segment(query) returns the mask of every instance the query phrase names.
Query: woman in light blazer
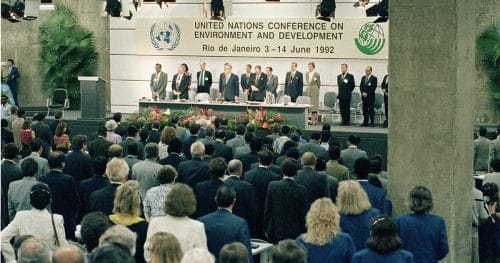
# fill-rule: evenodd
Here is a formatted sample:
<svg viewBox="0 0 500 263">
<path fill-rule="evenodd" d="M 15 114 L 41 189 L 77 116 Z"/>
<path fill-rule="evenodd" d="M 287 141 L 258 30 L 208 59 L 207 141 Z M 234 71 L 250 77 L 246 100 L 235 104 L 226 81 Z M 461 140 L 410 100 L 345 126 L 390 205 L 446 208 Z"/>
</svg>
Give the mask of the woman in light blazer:
<svg viewBox="0 0 500 263">
<path fill-rule="evenodd" d="M 68 243 L 65 236 L 65 232 L 63 219 L 62 215 L 52 214 L 47 210 L 47 206 L 50 205 L 51 197 L 49 188 L 46 184 L 38 183 L 32 187 L 30 194 L 30 202 L 33 208 L 31 210 L 19 211 L 16 214 L 14 218 L 6 228 L 1 231 L 1 239 L 2 253 L 7 263 L 15 260 L 15 253 L 10 241 L 13 237 L 17 237 L 25 235 L 31 235 L 43 241 L 54 251 L 58 246 L 65 245 Z"/>
<path fill-rule="evenodd" d="M 314 62 L 310 62 L 309 64 L 308 62 L 308 71 L 306 74 L 306 79 L 307 91 L 309 98 L 310 96 L 311 110 L 312 113 L 311 118 L 311 125 L 316 125 L 318 117 L 319 103 L 319 92 L 321 84 L 320 78 L 320 74 L 316 72 L 315 71 L 315 64 Z"/>
</svg>

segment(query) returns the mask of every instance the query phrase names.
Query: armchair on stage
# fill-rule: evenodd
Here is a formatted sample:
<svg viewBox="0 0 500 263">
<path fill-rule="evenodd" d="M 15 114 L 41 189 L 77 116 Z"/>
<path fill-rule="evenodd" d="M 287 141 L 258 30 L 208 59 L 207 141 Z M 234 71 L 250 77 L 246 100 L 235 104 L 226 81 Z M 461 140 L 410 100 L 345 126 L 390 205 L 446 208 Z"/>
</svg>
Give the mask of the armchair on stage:
<svg viewBox="0 0 500 263">
<path fill-rule="evenodd" d="M 63 89 L 55 89 L 52 95 L 52 98 L 48 98 L 46 102 L 47 112 L 47 116 L 49 116 L 50 112 L 51 109 L 56 110 L 62 110 L 64 115 L 64 110 L 69 108 L 70 100 L 69 102 L 68 94 L 67 90 Z"/>
</svg>

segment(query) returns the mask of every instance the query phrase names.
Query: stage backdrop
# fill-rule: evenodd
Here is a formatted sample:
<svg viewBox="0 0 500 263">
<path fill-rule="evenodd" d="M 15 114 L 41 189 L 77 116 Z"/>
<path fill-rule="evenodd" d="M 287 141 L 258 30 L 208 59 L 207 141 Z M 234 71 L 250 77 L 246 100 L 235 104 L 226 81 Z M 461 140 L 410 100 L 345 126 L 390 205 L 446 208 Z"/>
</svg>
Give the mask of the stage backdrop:
<svg viewBox="0 0 500 263">
<path fill-rule="evenodd" d="M 167 89 L 171 89 L 171 80 L 181 62 L 189 65 L 189 72 L 196 74 L 200 62 L 204 61 L 214 77 L 213 87 L 218 87 L 218 76 L 223 70 L 224 63 L 231 63 L 235 74 L 242 75 L 246 64 L 266 66 L 272 66 L 279 81 L 279 89 L 283 89 L 286 72 L 290 70 L 290 61 L 298 62 L 298 71 L 307 72 L 307 63 L 313 61 L 316 65 L 316 70 L 321 76 L 320 102 L 323 101 L 323 94 L 327 91 L 337 91 L 336 77 L 340 72 L 340 63 L 349 64 L 349 72 L 354 74 L 357 87 L 367 65 L 373 66 L 373 74 L 381 80 L 387 71 L 388 24 L 371 24 L 376 18 L 366 18 L 364 9 L 354 8 L 352 0 L 337 0 L 336 19 L 326 23 L 313 17 L 320 0 L 282 0 L 278 2 L 259 0 L 232 0 L 232 16 L 225 21 L 215 21 L 202 17 L 204 0 L 177 0 L 166 8 L 161 10 L 157 4 L 144 4 L 141 11 L 132 10 L 133 16 L 131 20 L 120 18 L 110 18 L 111 111 L 132 112 L 138 110 L 138 98 L 143 97 L 150 97 L 149 82 L 155 63 L 161 63 L 163 71 L 169 75 Z M 191 87 L 196 89 L 196 83 L 194 78 Z M 291 53 L 294 46 L 299 52 Z"/>
</svg>

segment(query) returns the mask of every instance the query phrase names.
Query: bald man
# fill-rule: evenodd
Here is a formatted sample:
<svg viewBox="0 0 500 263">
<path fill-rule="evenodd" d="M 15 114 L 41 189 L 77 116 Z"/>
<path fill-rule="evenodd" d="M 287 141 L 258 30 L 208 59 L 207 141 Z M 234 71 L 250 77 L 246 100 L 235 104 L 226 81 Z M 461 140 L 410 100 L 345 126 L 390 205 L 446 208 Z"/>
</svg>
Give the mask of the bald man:
<svg viewBox="0 0 500 263">
<path fill-rule="evenodd" d="M 85 263 L 86 261 L 84 252 L 78 247 L 74 245 L 70 244 L 66 245 L 64 245 L 56 249 L 53 255 L 52 262 L 55 263 Z"/>
<path fill-rule="evenodd" d="M 327 179 L 326 175 L 321 174 L 314 170 L 316 165 L 317 160 L 315 155 L 311 152 L 305 152 L 302 156 L 301 160 L 302 168 L 297 174 L 295 181 L 299 184 L 305 186 L 307 190 L 309 205 L 308 207 L 317 199 L 324 197 L 330 197 L 329 185 Z"/>
</svg>

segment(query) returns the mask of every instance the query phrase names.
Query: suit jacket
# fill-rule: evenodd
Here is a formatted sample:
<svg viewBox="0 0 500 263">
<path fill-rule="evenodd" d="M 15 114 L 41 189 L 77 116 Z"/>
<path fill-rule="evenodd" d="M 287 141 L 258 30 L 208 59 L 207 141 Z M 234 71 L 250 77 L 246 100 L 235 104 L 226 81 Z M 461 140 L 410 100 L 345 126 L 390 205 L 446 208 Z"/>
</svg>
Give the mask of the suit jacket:
<svg viewBox="0 0 500 263">
<path fill-rule="evenodd" d="M 340 157 L 343 163 L 349 170 L 350 176 L 354 176 L 354 164 L 357 159 L 362 158 L 362 157 L 367 158 L 367 156 L 366 152 L 357 148 L 353 147 L 349 147 L 349 148 L 342 150 L 341 153 Z"/>
<path fill-rule="evenodd" d="M 148 144 L 150 142 L 159 143 L 160 141 L 161 133 L 157 130 L 152 129 L 149 133 L 149 135 L 147 140 Z"/>
<path fill-rule="evenodd" d="M 171 152 L 168 156 L 164 158 L 159 161 L 159 164 L 164 165 L 170 165 L 177 169 L 180 163 L 187 160 L 185 157 L 180 155 L 180 154 Z"/>
<path fill-rule="evenodd" d="M 252 185 L 254 190 L 256 202 L 256 211 L 254 224 L 252 227 L 252 236 L 259 238 L 264 238 L 264 213 L 265 205 L 267 194 L 267 190 L 270 182 L 275 181 L 281 179 L 277 174 L 273 173 L 269 168 L 258 167 L 253 169 L 245 174 L 244 180 Z"/>
<path fill-rule="evenodd" d="M 128 155 L 128 145 L 132 144 L 136 144 L 137 145 L 138 153 L 138 159 L 143 160 L 144 158 L 144 148 L 143 144 L 131 137 L 127 137 L 119 144 L 121 145 L 123 149 L 122 156 L 125 157 Z"/>
<path fill-rule="evenodd" d="M 165 72 L 161 71 L 160 73 L 157 81 L 155 81 L 156 76 L 156 72 L 151 75 L 150 86 L 151 93 L 152 92 L 158 92 L 160 96 L 159 95 L 160 99 L 165 99 L 166 95 L 166 88 L 168 80 L 168 76 Z"/>
<path fill-rule="evenodd" d="M 305 167 L 301 170 L 300 170 L 295 178 L 295 182 L 302 185 L 307 188 L 307 193 L 308 207 L 317 199 L 324 197 L 330 197 L 329 184 L 326 175 L 317 172 L 309 167 Z"/>
<path fill-rule="evenodd" d="M 226 127 L 220 127 L 219 129 L 223 130 L 225 133 L 225 141 L 231 140 L 232 139 L 236 137 L 236 136 L 235 132 L 231 130 Z"/>
<path fill-rule="evenodd" d="M 391 215 L 392 213 L 392 203 L 386 198 L 386 194 L 383 189 L 377 187 L 372 185 L 366 180 L 361 180 L 357 182 L 359 182 L 367 194 L 371 204 L 373 208 L 377 208 L 380 212 L 384 214 Z"/>
<path fill-rule="evenodd" d="M 10 73 L 9 73 L 7 81 L 6 81 L 9 86 L 11 90 L 13 90 L 17 91 L 17 80 L 20 76 L 20 74 L 18 68 L 13 66 L 11 69 Z M 18 103 L 18 101 L 15 102 Z"/>
<path fill-rule="evenodd" d="M 366 75 L 361 78 L 360 89 L 361 93 L 367 93 L 367 97 L 362 97 L 362 101 L 368 103 L 374 103 L 375 99 L 375 91 L 377 87 L 377 77 L 372 75 L 370 77 L 367 82 L 366 79 Z"/>
<path fill-rule="evenodd" d="M 160 185 L 157 179 L 157 175 L 159 171 L 163 166 L 150 159 L 146 159 L 140 162 L 133 165 L 132 170 L 132 179 L 137 180 L 140 186 L 140 195 L 143 200 L 147 191 L 152 187 Z"/>
<path fill-rule="evenodd" d="M 176 180 L 177 182 L 182 183 L 188 184 L 190 187 L 194 189 L 196 184 L 200 182 L 208 180 L 210 177 L 208 170 L 208 163 L 203 161 L 199 158 L 193 158 L 192 160 L 188 160 L 180 163 L 177 170 L 178 172 L 178 176 Z"/>
<path fill-rule="evenodd" d="M 309 78 L 309 72 L 305 73 L 306 79 L 307 89 L 309 90 L 313 88 L 319 90 L 321 85 L 320 75 L 318 72 L 314 71 L 313 75 L 313 79 L 311 81 Z"/>
<path fill-rule="evenodd" d="M 8 193 L 8 205 L 9 217 L 11 221 L 13 219 L 17 212 L 27 210 L 31 210 L 32 208 L 30 201 L 30 196 L 31 188 L 35 185 L 39 183 L 34 177 L 24 177 L 21 179 L 10 183 Z"/>
<path fill-rule="evenodd" d="M 88 146 L 88 150 L 91 157 L 95 159 L 96 157 L 101 156 L 107 158 L 108 158 L 108 151 L 109 147 L 114 144 L 107 140 L 102 136 L 98 136 L 98 137 L 90 142 Z"/>
<path fill-rule="evenodd" d="M 2 189 L 1 196 L 1 222 L 2 228 L 6 226 L 10 222 L 9 218 L 8 207 L 8 192 L 10 183 L 19 180 L 23 178 L 22 171 L 18 165 L 14 162 L 10 160 L 3 160 L 1 164 L 1 191 Z"/>
<path fill-rule="evenodd" d="M 270 75 L 272 76 L 267 77 L 266 86 L 266 90 L 271 93 L 274 94 L 275 98 L 277 97 L 277 90 L 276 92 L 278 85 L 278 78 L 276 75 L 272 74 Z"/>
<path fill-rule="evenodd" d="M 307 189 L 290 178 L 287 178 L 282 180 L 272 182 L 269 184 L 265 207 L 264 218 L 264 224 L 269 240 L 273 243 L 289 238 L 294 239 L 306 230 L 305 227 L 305 217 L 308 210 Z"/>
<path fill-rule="evenodd" d="M 81 181 L 79 187 L 79 194 L 81 202 L 80 215 L 82 216 L 92 211 L 91 206 L 91 195 L 93 192 L 103 188 L 109 185 L 109 181 L 107 177 L 100 175 L 94 174 L 94 176 L 88 179 Z"/>
<path fill-rule="evenodd" d="M 277 175 L 280 176 L 282 175 L 282 172 L 280 166 L 279 166 L 275 164 L 271 164 L 270 171 L 271 171 Z M 250 166 L 250 170 L 253 170 L 259 167 L 259 163 L 254 163 Z"/>
<path fill-rule="evenodd" d="M 213 212 L 217 209 L 217 205 L 215 199 L 216 194 L 217 190 L 223 183 L 222 179 L 216 178 L 212 178 L 209 180 L 205 181 L 195 184 L 194 191 L 196 195 L 197 206 L 196 213 L 196 217 L 201 217 Z"/>
<path fill-rule="evenodd" d="M 384 92 L 387 92 L 389 91 L 389 84 L 388 75 L 385 75 L 382 82 L 381 87 Z M 388 96 L 384 93 L 384 96 L 386 97 Z"/>
<path fill-rule="evenodd" d="M 303 75 L 300 71 L 296 71 L 293 79 L 292 80 L 291 72 L 287 72 L 286 74 L 285 81 L 285 95 L 289 95 L 292 99 L 295 98 L 295 99 L 303 94 Z"/>
<path fill-rule="evenodd" d="M 241 179 L 237 176 L 229 176 L 223 183 L 232 187 L 233 187 L 236 192 L 236 202 L 233 208 L 233 213 L 236 215 L 245 219 L 251 229 L 254 229 L 255 214 L 257 210 L 257 207 L 253 185 Z"/>
<path fill-rule="evenodd" d="M 234 101 L 234 97 L 239 96 L 238 77 L 238 76 L 232 73 L 226 83 L 226 80 L 225 73 L 220 74 L 219 85 L 219 93 L 223 94 L 223 99 L 226 101 Z"/>
<path fill-rule="evenodd" d="M 491 141 L 489 149 L 489 156 L 490 160 L 493 159 L 500 159 L 500 136 L 497 136 L 497 138 Z"/>
<path fill-rule="evenodd" d="M 338 98 L 341 99 L 345 100 L 349 100 L 351 99 L 352 91 L 354 90 L 355 86 L 355 80 L 353 75 L 349 73 L 346 73 L 344 78 L 341 73 L 337 76 L 338 94 Z"/>
<path fill-rule="evenodd" d="M 13 132 L 6 128 L 1 128 L 1 138 L 3 142 L 3 143 L 7 144 L 8 143 L 14 143 L 14 137 Z"/>
<path fill-rule="evenodd" d="M 200 71 L 197 72 L 197 87 L 198 85 L 197 93 L 210 93 L 210 89 L 212 84 L 212 75 L 210 71 L 205 70 L 204 73 L 204 78 L 203 85 L 200 84 L 202 84 L 201 75 L 202 72 Z"/>
<path fill-rule="evenodd" d="M 485 137 L 478 137 L 480 138 L 474 140 L 473 145 L 474 143 L 474 170 L 477 171 L 487 171 L 489 166 L 489 156 L 490 140 Z"/>
<path fill-rule="evenodd" d="M 33 152 L 28 156 L 23 159 L 19 162 L 19 167 L 27 158 L 31 158 L 33 159 L 37 162 L 38 166 L 38 172 L 37 174 L 38 178 L 45 174 L 49 172 L 50 170 L 47 159 L 40 157 L 39 153 Z"/>
<path fill-rule="evenodd" d="M 183 153 L 187 160 L 192 158 L 190 150 L 192 144 L 198 140 L 199 140 L 198 136 L 195 136 L 191 135 L 183 140 L 182 145 Z"/>
<path fill-rule="evenodd" d="M 264 101 L 264 100 L 266 96 L 266 87 L 267 77 L 262 71 L 257 80 L 257 75 L 254 76 L 254 82 L 253 86 L 254 86 L 259 90 L 257 91 L 251 91 L 250 96 L 251 97 L 249 97 L 251 101 Z"/>
<path fill-rule="evenodd" d="M 246 73 L 245 73 L 241 75 L 241 80 L 240 84 L 243 91 L 248 90 L 250 89 L 253 84 L 254 86 L 255 80 L 255 73 L 250 73 L 248 78 Z"/>
<path fill-rule="evenodd" d="M 243 171 L 244 173 L 250 170 L 252 164 L 260 162 L 259 161 L 259 157 L 257 152 L 252 152 L 245 154 L 238 157 L 238 158 L 242 163 L 243 167 Z"/>
<path fill-rule="evenodd" d="M 173 79 L 172 82 L 172 91 L 176 91 L 180 92 L 179 99 L 185 99 L 185 100 L 189 99 L 189 89 L 191 85 L 191 74 L 189 73 L 184 73 L 179 83 L 180 84 L 177 84 L 178 74 L 175 74 Z M 174 99 L 177 99 L 177 96 L 174 95 Z"/>
<path fill-rule="evenodd" d="M 250 262 L 253 262 L 253 259 L 251 246 L 249 230 L 247 223 L 244 219 L 236 215 L 232 214 L 230 210 L 225 208 L 220 208 L 215 211 L 199 219 L 205 226 L 205 232 L 207 237 L 208 249 L 217 259 L 223 246 L 235 242 L 241 242 L 247 249 Z"/>
<path fill-rule="evenodd" d="M 300 145 L 298 148 L 298 150 L 301 157 L 305 152 L 311 152 L 315 154 L 315 156 L 322 155 L 320 154 L 325 154 L 326 152 L 325 148 L 320 145 L 321 144 L 310 142 L 308 142 L 308 143 Z"/>
<path fill-rule="evenodd" d="M 116 190 L 120 184 L 116 183 L 111 183 L 106 186 L 102 188 L 91 193 L 90 198 L 90 211 L 93 212 L 98 211 L 103 213 L 107 216 L 111 215 L 114 206 L 113 204 Z"/>
<path fill-rule="evenodd" d="M 74 233 L 76 226 L 76 219 L 78 214 L 78 210 L 80 206 L 80 202 L 74 178 L 57 170 L 51 170 L 49 173 L 39 178 L 39 181 L 48 185 L 51 191 L 52 201 L 51 203 L 52 213 L 63 215 L 66 235 L 67 239 L 75 239 L 75 235 Z"/>
<path fill-rule="evenodd" d="M 335 160 L 331 160 L 326 163 L 326 171 L 325 171 L 327 175 L 335 177 L 338 181 L 349 180 L 349 171 L 347 167 L 343 165 L 338 163 L 339 162 Z"/>
<path fill-rule="evenodd" d="M 226 141 L 226 145 L 230 147 L 231 147 L 233 154 L 234 155 L 236 148 L 241 146 L 245 145 L 245 140 L 243 135 L 236 135 L 236 137 L 232 139 Z"/>
<path fill-rule="evenodd" d="M 53 137 L 50 130 L 50 127 L 42 121 L 34 121 L 32 125 L 32 129 L 35 133 L 35 137 L 41 139 L 43 143 L 43 151 L 41 156 L 45 158 L 47 158 L 49 154 L 52 145 Z"/>
<path fill-rule="evenodd" d="M 213 144 L 214 148 L 214 151 L 213 158 L 220 157 L 224 158 L 226 161 L 227 162 L 228 162 L 233 159 L 233 155 L 231 147 L 228 146 L 221 142 L 216 140 Z"/>
<path fill-rule="evenodd" d="M 87 179 L 93 176 L 93 162 L 89 155 L 80 151 L 73 151 L 67 155 L 65 159 L 65 165 L 63 171 L 63 173 L 70 175 L 74 178 L 76 184 L 79 185 L 80 181 Z"/>
</svg>

